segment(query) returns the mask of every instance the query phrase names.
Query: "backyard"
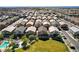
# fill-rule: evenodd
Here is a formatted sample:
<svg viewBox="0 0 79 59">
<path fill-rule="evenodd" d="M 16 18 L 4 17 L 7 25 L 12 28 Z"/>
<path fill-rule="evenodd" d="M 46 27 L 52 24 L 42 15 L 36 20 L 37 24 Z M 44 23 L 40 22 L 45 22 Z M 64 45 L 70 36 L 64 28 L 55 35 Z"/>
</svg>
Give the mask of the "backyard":
<svg viewBox="0 0 79 59">
<path fill-rule="evenodd" d="M 24 51 L 29 52 L 67 52 L 68 50 L 65 44 L 58 41 L 57 41 L 50 39 L 46 41 L 39 40 L 37 41 L 28 48 L 29 49 L 24 50 L 21 48 L 16 49 L 16 52 L 26 52 Z"/>
</svg>

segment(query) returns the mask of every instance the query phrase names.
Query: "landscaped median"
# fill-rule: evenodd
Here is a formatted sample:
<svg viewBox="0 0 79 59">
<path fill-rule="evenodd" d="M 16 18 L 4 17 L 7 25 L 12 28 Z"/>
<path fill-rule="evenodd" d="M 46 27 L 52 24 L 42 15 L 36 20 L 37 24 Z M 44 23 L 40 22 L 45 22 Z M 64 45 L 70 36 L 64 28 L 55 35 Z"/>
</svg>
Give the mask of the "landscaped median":
<svg viewBox="0 0 79 59">
<path fill-rule="evenodd" d="M 16 52 L 26 52 L 24 51 L 29 52 L 67 52 L 68 50 L 65 44 L 51 39 L 50 39 L 46 41 L 39 40 L 37 41 L 28 48 L 29 49 L 24 50 L 21 48 L 16 49 Z"/>
</svg>

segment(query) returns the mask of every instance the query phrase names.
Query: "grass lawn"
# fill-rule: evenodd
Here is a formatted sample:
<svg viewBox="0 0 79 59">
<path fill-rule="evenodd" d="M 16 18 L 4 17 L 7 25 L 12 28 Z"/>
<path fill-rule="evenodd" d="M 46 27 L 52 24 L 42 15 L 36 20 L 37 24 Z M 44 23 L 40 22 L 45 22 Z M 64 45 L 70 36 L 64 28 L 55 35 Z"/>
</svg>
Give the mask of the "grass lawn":
<svg viewBox="0 0 79 59">
<path fill-rule="evenodd" d="M 29 49 L 25 50 L 21 49 L 21 48 L 16 50 L 16 52 L 26 52 L 24 51 L 31 52 L 64 52 L 68 51 L 68 50 L 64 43 L 63 43 L 53 40 L 50 39 L 46 41 L 39 40 L 35 42 L 35 43 L 31 45 Z"/>
</svg>

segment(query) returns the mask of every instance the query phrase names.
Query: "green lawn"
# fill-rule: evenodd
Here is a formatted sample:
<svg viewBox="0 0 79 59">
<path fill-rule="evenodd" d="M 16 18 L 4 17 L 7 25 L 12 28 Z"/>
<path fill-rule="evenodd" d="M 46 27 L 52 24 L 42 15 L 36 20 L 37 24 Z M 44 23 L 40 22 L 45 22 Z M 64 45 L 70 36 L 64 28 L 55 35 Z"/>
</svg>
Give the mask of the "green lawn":
<svg viewBox="0 0 79 59">
<path fill-rule="evenodd" d="M 68 51 L 68 50 L 64 43 L 63 43 L 53 40 L 49 39 L 51 40 L 44 41 L 40 40 L 36 41 L 36 43 L 35 43 L 32 45 L 31 45 L 29 49 L 25 50 L 21 49 L 17 49 L 16 52 L 26 52 L 24 51 L 31 52 L 64 52 Z"/>
</svg>

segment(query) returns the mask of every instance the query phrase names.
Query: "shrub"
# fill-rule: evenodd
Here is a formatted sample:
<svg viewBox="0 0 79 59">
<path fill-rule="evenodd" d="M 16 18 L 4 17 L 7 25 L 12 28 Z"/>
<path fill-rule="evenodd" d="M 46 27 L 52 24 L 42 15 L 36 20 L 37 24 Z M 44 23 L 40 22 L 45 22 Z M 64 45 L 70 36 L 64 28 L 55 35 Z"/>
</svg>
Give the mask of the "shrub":
<svg viewBox="0 0 79 59">
<path fill-rule="evenodd" d="M 69 30 L 68 25 L 65 24 L 60 27 L 64 30 L 68 30 L 68 28 Z"/>
<path fill-rule="evenodd" d="M 59 32 L 55 31 L 56 32 L 51 32 L 50 35 L 51 38 L 57 37 L 59 34 Z"/>
<path fill-rule="evenodd" d="M 3 31 L 2 33 L 4 37 L 8 37 L 13 33 L 11 33 L 7 31 Z"/>
<path fill-rule="evenodd" d="M 0 40 L 4 39 L 3 38 L 3 34 L 0 33 Z"/>
<path fill-rule="evenodd" d="M 63 42 L 61 35 L 60 36 L 59 32 L 55 32 L 57 31 L 50 33 L 50 37 L 57 41 Z"/>
<path fill-rule="evenodd" d="M 15 48 L 18 48 L 19 46 L 19 45 L 14 43 L 14 45 L 12 47 L 12 52 L 15 52 Z"/>
<path fill-rule="evenodd" d="M 36 40 L 36 36 L 34 35 L 30 35 L 29 38 L 30 41 Z"/>
<path fill-rule="evenodd" d="M 36 34 L 31 31 L 30 31 L 26 33 L 26 36 L 29 37 L 30 35 L 34 35 Z"/>
<path fill-rule="evenodd" d="M 61 36 L 59 35 L 54 38 L 53 39 L 57 41 L 59 41 L 63 43 L 64 43 Z"/>
<path fill-rule="evenodd" d="M 27 46 L 26 48 L 27 43 L 26 39 L 24 42 L 23 40 L 22 46 L 23 50 L 26 50 Z"/>
</svg>

